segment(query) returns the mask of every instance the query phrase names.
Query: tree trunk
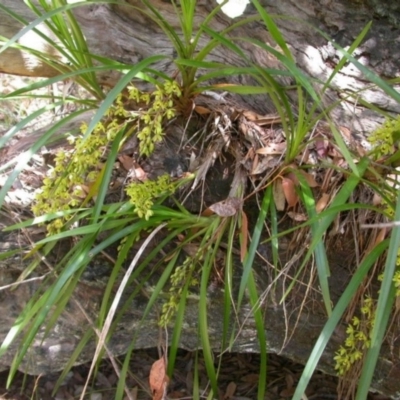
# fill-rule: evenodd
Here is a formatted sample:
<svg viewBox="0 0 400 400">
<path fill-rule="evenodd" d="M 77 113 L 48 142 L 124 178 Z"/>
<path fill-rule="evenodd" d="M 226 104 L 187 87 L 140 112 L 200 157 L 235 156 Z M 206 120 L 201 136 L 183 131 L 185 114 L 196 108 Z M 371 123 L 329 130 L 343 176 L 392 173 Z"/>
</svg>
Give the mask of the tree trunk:
<svg viewBox="0 0 400 400">
<path fill-rule="evenodd" d="M 343 47 L 350 45 L 368 22 L 374 20 L 365 42 L 355 50 L 355 57 L 385 79 L 400 78 L 400 36 L 397 29 L 400 25 L 400 4 L 391 1 L 367 0 L 352 1 L 288 0 L 283 1 L 261 0 L 262 5 L 269 13 L 287 16 L 276 20 L 299 66 L 311 78 L 322 83 L 326 81 L 339 61 L 340 55 L 330 43 L 313 28 L 318 27 Z M 130 6 L 142 7 L 140 0 L 129 0 L 124 4 L 112 7 L 105 5 L 91 5 L 73 9 L 82 27 L 92 53 L 111 58 L 132 65 L 149 56 L 159 54 L 170 56 L 154 67 L 170 75 L 174 74 L 176 67 L 173 62 L 174 50 L 161 29 L 151 20 Z M 390 113 L 400 114 L 400 105 L 380 90 L 372 87 L 365 77 L 351 65 L 347 65 L 335 77 L 325 98 L 325 105 L 333 104 L 338 98 L 343 100 L 331 113 L 337 124 L 348 128 L 355 135 L 365 136 L 382 120 L 377 114 L 361 105 L 361 98 Z M 305 362 L 326 319 L 323 314 L 310 311 L 300 315 L 298 319 L 272 301 L 266 301 L 265 314 L 269 317 L 266 326 L 269 351 L 281 352 L 300 362 Z M 72 304 L 49 337 L 43 343 L 38 340 L 22 369 L 32 373 L 44 373 L 63 367 L 82 334 L 88 327 L 80 310 Z M 128 315 L 116 337 L 109 343 L 114 354 L 121 354 L 126 350 L 132 335 L 137 333 L 138 346 L 156 345 L 158 338 L 156 316 L 152 315 L 144 329 L 140 324 L 140 307 L 140 303 L 132 315 Z M 55 76 L 57 72 L 13 48 L 0 54 L 0 72 L 32 76 Z M 400 391 L 399 369 L 398 352 L 400 347 L 397 340 L 392 349 L 385 349 L 374 382 L 374 388 L 383 392 L 393 394 Z M 0 299 L 1 320 L 0 341 L 4 338 L 20 309 L 36 288 L 36 282 L 5 293 Z M 230 33 L 232 37 L 252 37 L 275 46 L 270 35 L 261 22 L 254 21 Z M 257 351 L 255 324 L 249 317 L 244 323 L 240 334 L 234 348 L 242 351 Z M 237 42 L 253 62 L 266 67 L 279 68 L 277 60 L 269 54 L 243 41 Z M 182 335 L 182 346 L 196 349 L 197 303 L 189 303 L 188 323 Z M 346 337 L 344 326 L 339 325 L 319 367 L 332 373 L 333 353 Z M 77 298 L 87 310 L 95 310 L 102 288 L 89 291 L 83 282 Z M 0 35 L 10 38 L 23 28 L 21 24 L 0 10 Z M 265 112 L 273 111 L 271 102 L 266 96 L 240 98 L 243 107 Z M 243 60 L 221 46 L 208 59 L 236 66 L 243 65 Z M 1 4 L 29 21 L 36 19 L 21 0 L 0 0 Z M 222 329 L 219 325 L 221 309 L 217 306 L 210 311 L 210 340 L 215 349 L 219 348 L 219 337 L 212 334 Z M 153 0 L 155 6 L 172 25 L 178 29 L 178 20 L 169 1 Z M 199 0 L 196 13 L 196 24 L 200 24 L 215 5 L 213 0 Z M 220 12 L 210 25 L 218 32 L 232 24 L 232 20 Z M 29 34 L 20 43 L 37 48 L 53 51 L 35 35 Z M 0 263 L 0 287 L 14 280 L 10 278 L 14 271 L 9 265 Z M 114 86 L 119 77 L 115 72 L 99 74 L 100 83 L 109 86 Z M 0 359 L 0 368 L 10 365 L 13 355 L 11 351 Z M 336 278 L 338 290 L 343 287 L 341 268 L 338 261 Z M 89 346 L 81 356 L 80 361 L 89 360 L 93 353 L 93 346 Z M 248 4 L 244 17 L 255 15 L 255 8 Z M 297 331 L 289 342 L 283 332 L 290 332 L 296 325 Z M 247 77 L 232 77 L 232 82 L 246 82 Z M 241 316 L 247 316 L 250 306 L 245 304 Z M 14 238 L 4 237 L 2 243 L 13 242 Z M 359 97 L 347 97 L 348 92 L 357 93 Z M 20 259 L 15 271 L 24 266 Z M 208 39 L 204 36 L 199 45 L 204 45 Z M 154 337 L 149 336 L 150 331 L 154 332 Z"/>
</svg>

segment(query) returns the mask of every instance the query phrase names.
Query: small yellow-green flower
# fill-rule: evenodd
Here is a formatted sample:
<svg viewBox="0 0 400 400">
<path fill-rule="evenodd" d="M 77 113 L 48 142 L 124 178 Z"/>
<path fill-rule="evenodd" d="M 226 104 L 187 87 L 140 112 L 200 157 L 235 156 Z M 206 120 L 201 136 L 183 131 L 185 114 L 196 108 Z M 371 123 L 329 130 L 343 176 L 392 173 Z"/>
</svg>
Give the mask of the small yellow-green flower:
<svg viewBox="0 0 400 400">
<path fill-rule="evenodd" d="M 355 316 L 352 319 L 346 330 L 347 336 L 344 343 L 336 352 L 334 357 L 335 363 L 335 369 L 340 376 L 345 375 L 357 361 L 361 360 L 363 357 L 365 349 L 370 348 L 370 335 L 372 331 L 375 314 L 375 302 L 371 297 L 367 297 L 363 300 L 363 304 L 360 311 L 363 317 L 362 319 Z"/>
</svg>

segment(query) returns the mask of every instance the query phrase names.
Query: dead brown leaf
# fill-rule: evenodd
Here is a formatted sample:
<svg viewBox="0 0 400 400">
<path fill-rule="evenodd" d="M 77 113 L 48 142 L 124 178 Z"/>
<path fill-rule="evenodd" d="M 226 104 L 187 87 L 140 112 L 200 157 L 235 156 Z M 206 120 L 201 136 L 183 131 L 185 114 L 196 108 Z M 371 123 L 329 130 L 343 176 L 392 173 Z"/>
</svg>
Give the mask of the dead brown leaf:
<svg viewBox="0 0 400 400">
<path fill-rule="evenodd" d="M 219 216 L 223 217 L 227 217 L 235 215 L 240 208 L 242 203 L 240 199 L 231 197 L 228 198 L 222 201 L 212 204 L 208 209 L 212 211 Z"/>
<path fill-rule="evenodd" d="M 260 158 L 259 160 L 257 155 L 256 153 L 255 159 L 253 163 L 251 171 L 251 175 L 255 175 L 260 174 L 264 172 L 268 169 L 270 169 L 274 168 L 280 164 L 280 157 L 279 157 L 272 155 L 267 155 Z M 257 162 L 256 160 L 257 157 Z"/>
<path fill-rule="evenodd" d="M 296 173 L 293 172 L 289 172 L 286 176 L 292 180 L 295 183 L 296 187 L 299 183 L 298 178 L 296 174 L 300 174 L 303 176 L 307 183 L 309 187 L 313 188 L 318 186 L 318 183 L 317 183 L 312 175 L 302 170 L 298 169 L 294 166 L 295 170 L 296 168 Z"/>
<path fill-rule="evenodd" d="M 286 150 L 287 146 L 288 145 L 284 142 L 280 143 L 269 143 L 263 147 L 256 150 L 256 153 L 263 155 L 279 154 L 280 155 L 284 153 Z"/>
<path fill-rule="evenodd" d="M 166 362 L 164 357 L 161 357 L 160 359 L 154 362 L 151 368 L 149 378 L 149 382 L 151 391 L 153 396 L 153 400 L 162 400 L 166 398 L 166 391 L 169 380 L 168 376 L 166 374 Z"/>
<path fill-rule="evenodd" d="M 129 171 L 134 165 L 134 160 L 132 157 L 123 154 L 118 156 L 118 159 L 121 163 L 123 167 L 126 171 Z"/>
<path fill-rule="evenodd" d="M 237 386 L 234 382 L 230 382 L 227 387 L 223 398 L 225 400 L 232 399 L 235 393 Z"/>
<path fill-rule="evenodd" d="M 277 115 L 276 114 L 266 115 L 263 116 L 254 112 L 249 110 L 242 111 L 242 115 L 246 117 L 249 121 L 257 122 L 257 124 L 262 125 L 270 125 L 275 123 L 279 123 L 281 122 L 281 118 Z"/>
<path fill-rule="evenodd" d="M 285 208 L 285 201 L 286 203 L 284 191 L 282 185 L 282 180 L 280 179 L 276 179 L 273 185 L 273 194 L 275 206 L 278 211 L 283 211 Z"/>
<path fill-rule="evenodd" d="M 299 198 L 295 189 L 295 185 L 293 181 L 291 179 L 284 177 L 282 177 L 282 188 L 284 195 L 289 207 L 291 208 L 295 206 L 298 202 Z"/>
<path fill-rule="evenodd" d="M 302 213 L 298 213 L 290 211 L 287 213 L 289 217 L 295 221 L 299 222 L 303 222 L 307 220 L 307 216 L 306 215 Z"/>
<path fill-rule="evenodd" d="M 194 109 L 195 112 L 201 115 L 206 115 L 211 113 L 211 110 L 205 107 L 198 105 L 196 105 Z"/>
<path fill-rule="evenodd" d="M 330 146 L 330 144 L 328 140 L 322 138 L 318 138 L 315 142 L 315 148 L 319 157 L 322 158 L 326 158 L 328 154 Z"/>
<path fill-rule="evenodd" d="M 142 182 L 146 181 L 148 178 L 146 173 L 140 166 L 137 162 L 133 162 L 133 164 L 130 170 L 129 169 L 128 177 L 131 179 L 138 180 Z"/>
<path fill-rule="evenodd" d="M 251 383 L 257 383 L 259 379 L 259 374 L 248 374 L 244 376 L 240 379 L 240 380 L 244 382 Z"/>
<path fill-rule="evenodd" d="M 330 195 L 326 193 L 323 193 L 321 197 L 318 201 L 316 205 L 316 209 L 317 213 L 319 213 L 325 209 L 330 199 Z"/>
</svg>

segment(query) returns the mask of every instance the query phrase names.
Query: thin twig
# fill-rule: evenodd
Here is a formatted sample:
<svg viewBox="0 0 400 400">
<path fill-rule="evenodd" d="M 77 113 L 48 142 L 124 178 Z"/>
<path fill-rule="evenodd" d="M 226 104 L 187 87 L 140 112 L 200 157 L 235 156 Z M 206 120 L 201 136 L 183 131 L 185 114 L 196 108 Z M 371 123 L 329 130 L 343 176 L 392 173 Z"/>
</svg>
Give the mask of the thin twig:
<svg viewBox="0 0 400 400">
<path fill-rule="evenodd" d="M 400 221 L 394 221 L 390 222 L 373 224 L 360 224 L 360 228 L 364 229 L 379 228 L 390 228 L 400 226 Z"/>
</svg>

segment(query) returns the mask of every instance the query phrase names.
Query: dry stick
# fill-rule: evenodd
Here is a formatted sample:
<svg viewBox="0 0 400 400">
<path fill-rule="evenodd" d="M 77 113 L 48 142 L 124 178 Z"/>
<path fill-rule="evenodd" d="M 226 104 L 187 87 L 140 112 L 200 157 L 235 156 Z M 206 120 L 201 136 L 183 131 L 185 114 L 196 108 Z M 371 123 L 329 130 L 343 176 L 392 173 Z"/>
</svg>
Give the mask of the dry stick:
<svg viewBox="0 0 400 400">
<path fill-rule="evenodd" d="M 0 291 L 24 284 L 25 283 L 29 283 L 34 281 L 43 280 L 46 276 L 50 274 L 52 272 L 48 272 L 43 275 L 39 277 L 35 277 L 27 279 L 17 282 L 12 283 L 7 285 L 1 286 L 0 287 Z"/>
<path fill-rule="evenodd" d="M 391 222 L 384 223 L 368 224 L 360 224 L 360 228 L 362 229 L 375 228 L 390 228 L 398 226 L 400 226 L 400 221 L 393 221 Z"/>
<path fill-rule="evenodd" d="M 108 331 L 113 319 L 118 305 L 121 297 L 131 275 L 141 256 L 143 252 L 150 242 L 159 231 L 167 225 L 166 223 L 163 223 L 154 230 L 152 232 L 147 238 L 140 248 L 136 254 L 122 280 L 114 299 L 109 311 L 99 338 L 99 340 L 92 362 L 87 378 L 85 385 L 80 397 L 80 400 L 83 400 L 88 386 L 91 375 L 93 371 L 98 358 L 105 341 Z"/>
</svg>

